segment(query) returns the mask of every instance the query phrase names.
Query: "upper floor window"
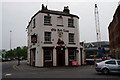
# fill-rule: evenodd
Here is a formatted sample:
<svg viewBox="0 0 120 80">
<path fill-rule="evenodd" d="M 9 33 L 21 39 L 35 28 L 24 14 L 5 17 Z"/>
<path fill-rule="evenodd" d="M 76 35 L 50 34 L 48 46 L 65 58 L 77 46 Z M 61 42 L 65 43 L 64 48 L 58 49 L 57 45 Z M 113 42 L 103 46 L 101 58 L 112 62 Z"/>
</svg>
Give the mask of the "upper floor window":
<svg viewBox="0 0 120 80">
<path fill-rule="evenodd" d="M 32 36 L 31 34 L 31 43 L 37 43 L 37 35 L 33 34 Z"/>
<path fill-rule="evenodd" d="M 45 42 L 51 42 L 51 32 L 45 32 L 45 36 L 44 39 L 45 37 Z"/>
<path fill-rule="evenodd" d="M 74 43 L 74 33 L 69 33 L 69 43 Z"/>
<path fill-rule="evenodd" d="M 68 27 L 74 27 L 74 19 L 68 19 Z"/>
<path fill-rule="evenodd" d="M 51 16 L 44 16 L 44 24 L 47 25 L 51 24 Z"/>
<path fill-rule="evenodd" d="M 33 19 L 33 28 L 37 27 L 36 26 L 35 19 Z"/>
</svg>

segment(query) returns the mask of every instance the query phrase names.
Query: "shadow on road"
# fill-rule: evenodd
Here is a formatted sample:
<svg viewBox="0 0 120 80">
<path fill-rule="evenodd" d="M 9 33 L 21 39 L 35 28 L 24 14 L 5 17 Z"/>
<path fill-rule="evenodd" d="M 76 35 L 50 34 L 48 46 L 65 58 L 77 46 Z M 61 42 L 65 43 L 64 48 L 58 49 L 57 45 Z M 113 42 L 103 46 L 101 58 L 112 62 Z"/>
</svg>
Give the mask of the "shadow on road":
<svg viewBox="0 0 120 80">
<path fill-rule="evenodd" d="M 99 73 L 95 73 L 96 75 L 107 76 L 116 76 L 120 77 L 120 73 L 110 73 L 106 75 L 100 72 Z"/>
</svg>

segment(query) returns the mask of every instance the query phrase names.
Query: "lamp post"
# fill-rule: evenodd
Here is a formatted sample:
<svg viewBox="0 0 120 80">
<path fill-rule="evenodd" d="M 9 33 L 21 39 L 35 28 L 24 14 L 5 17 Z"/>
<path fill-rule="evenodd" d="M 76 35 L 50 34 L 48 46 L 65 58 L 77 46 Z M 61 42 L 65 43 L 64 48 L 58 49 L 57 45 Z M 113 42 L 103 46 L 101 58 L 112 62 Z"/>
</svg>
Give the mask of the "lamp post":
<svg viewBox="0 0 120 80">
<path fill-rule="evenodd" d="M 11 49 L 11 34 L 12 30 L 10 30 L 10 51 Z"/>
</svg>

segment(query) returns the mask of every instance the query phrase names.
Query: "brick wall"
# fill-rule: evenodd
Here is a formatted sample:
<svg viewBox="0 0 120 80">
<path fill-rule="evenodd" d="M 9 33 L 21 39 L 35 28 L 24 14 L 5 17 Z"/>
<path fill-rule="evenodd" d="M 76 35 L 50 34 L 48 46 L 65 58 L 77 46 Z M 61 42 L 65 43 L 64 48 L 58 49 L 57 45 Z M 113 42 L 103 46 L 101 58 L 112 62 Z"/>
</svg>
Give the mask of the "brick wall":
<svg viewBox="0 0 120 80">
<path fill-rule="evenodd" d="M 110 52 L 114 58 L 115 56 L 116 59 L 120 59 L 120 4 L 116 10 L 115 15 L 114 13 L 113 19 L 108 28 L 109 30 L 109 36 L 110 48 Z"/>
</svg>

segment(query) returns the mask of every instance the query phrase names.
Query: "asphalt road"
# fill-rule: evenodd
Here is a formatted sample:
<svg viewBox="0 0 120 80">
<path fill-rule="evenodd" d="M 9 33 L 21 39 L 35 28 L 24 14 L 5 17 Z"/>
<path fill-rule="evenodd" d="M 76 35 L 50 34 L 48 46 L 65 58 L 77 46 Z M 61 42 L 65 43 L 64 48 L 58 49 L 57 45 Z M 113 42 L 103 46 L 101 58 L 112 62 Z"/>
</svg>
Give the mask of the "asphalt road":
<svg viewBox="0 0 120 80">
<path fill-rule="evenodd" d="M 21 65 L 19 66 L 17 66 L 17 61 L 10 61 L 8 62 L 3 62 L 2 65 L 3 63 L 2 68 L 2 77 L 5 78 L 120 78 L 120 74 L 115 73 L 107 75 L 104 75 L 100 73 L 97 73 L 94 68 L 96 67 L 93 65 L 86 66 L 72 67 L 52 67 L 40 68 L 32 67 L 28 65 L 27 65 L 26 61 L 21 61 Z"/>
</svg>

